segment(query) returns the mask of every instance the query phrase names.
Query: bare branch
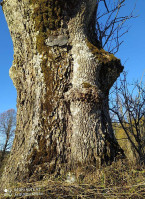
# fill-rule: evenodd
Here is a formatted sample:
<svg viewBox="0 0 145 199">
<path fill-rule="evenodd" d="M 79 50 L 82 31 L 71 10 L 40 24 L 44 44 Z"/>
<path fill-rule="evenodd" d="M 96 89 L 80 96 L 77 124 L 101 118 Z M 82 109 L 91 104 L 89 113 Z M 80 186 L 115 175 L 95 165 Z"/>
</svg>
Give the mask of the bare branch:
<svg viewBox="0 0 145 199">
<path fill-rule="evenodd" d="M 128 139 L 132 146 L 138 154 L 142 161 L 145 156 L 145 139 L 142 138 L 145 137 L 145 94 L 144 85 L 139 83 L 138 81 L 133 83 L 132 85 L 132 89 L 130 88 L 129 90 L 129 85 L 127 82 L 126 78 L 126 74 L 124 71 L 124 76 L 122 80 L 121 78 L 119 84 L 118 82 L 114 85 L 114 89 L 111 94 L 112 98 L 110 101 L 111 108 L 110 109 L 111 113 L 114 113 L 111 115 L 115 117 L 111 119 L 113 122 L 117 122 L 120 126 L 127 136 Z"/>
<path fill-rule="evenodd" d="M 133 13 L 133 12 L 135 8 L 131 11 L 131 13 L 125 16 L 120 16 L 120 11 L 125 5 L 125 0 L 119 1 L 121 0 L 114 1 L 114 3 L 109 3 L 112 1 L 108 0 L 100 0 L 98 3 L 98 7 L 102 5 L 101 2 L 103 2 L 105 9 L 99 9 L 96 11 L 104 10 L 101 12 L 97 12 L 96 24 L 98 35 L 98 39 L 102 47 L 103 48 L 104 48 L 109 52 L 114 54 L 118 51 L 120 47 L 123 42 L 124 41 L 120 39 L 128 32 L 128 28 L 126 29 L 124 25 L 127 21 L 135 17 Z"/>
</svg>

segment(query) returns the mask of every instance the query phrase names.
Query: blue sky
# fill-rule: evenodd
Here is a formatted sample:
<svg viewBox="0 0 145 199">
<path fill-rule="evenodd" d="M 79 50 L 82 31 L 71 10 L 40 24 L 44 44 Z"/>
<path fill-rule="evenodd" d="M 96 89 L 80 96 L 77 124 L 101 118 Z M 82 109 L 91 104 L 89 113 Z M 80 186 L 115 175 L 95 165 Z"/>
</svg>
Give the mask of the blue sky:
<svg viewBox="0 0 145 199">
<path fill-rule="evenodd" d="M 137 18 L 130 20 L 128 24 L 130 28 L 129 32 L 124 36 L 124 42 L 120 48 L 118 54 L 117 52 L 116 56 L 121 59 L 123 65 L 125 62 L 125 70 L 128 71 L 128 81 L 130 82 L 137 79 L 140 79 L 142 75 L 145 70 L 145 0 L 136 0 L 138 1 L 132 0 L 127 0 L 125 9 L 121 12 L 124 13 L 122 14 L 130 12 L 133 7 L 135 2 L 136 2 L 136 7 L 134 13 L 134 15 L 138 16 Z"/>
<path fill-rule="evenodd" d="M 13 58 L 13 46 L 9 31 L 1 8 L 0 6 L 0 113 L 12 108 L 16 109 L 16 90 L 14 86 L 13 85 L 12 81 L 9 76 L 9 70 L 12 64 Z"/>
<path fill-rule="evenodd" d="M 138 15 L 138 18 L 132 20 L 127 24 L 131 27 L 129 33 L 124 36 L 124 42 L 120 48 L 119 52 L 115 55 L 121 59 L 123 65 L 125 62 L 125 68 L 128 72 L 128 81 L 130 82 L 133 80 L 140 79 L 145 69 L 145 0 L 137 0 L 137 3 L 135 11 L 135 15 Z M 12 64 L 13 58 L 13 46 L 12 42 L 7 25 L 1 7 L 0 8 L 0 94 L 0 113 L 12 108 L 16 109 L 16 90 L 9 76 L 9 70 Z M 126 7 L 122 10 L 122 14 L 126 14 L 130 12 L 133 7 L 135 0 L 126 0 Z"/>
</svg>

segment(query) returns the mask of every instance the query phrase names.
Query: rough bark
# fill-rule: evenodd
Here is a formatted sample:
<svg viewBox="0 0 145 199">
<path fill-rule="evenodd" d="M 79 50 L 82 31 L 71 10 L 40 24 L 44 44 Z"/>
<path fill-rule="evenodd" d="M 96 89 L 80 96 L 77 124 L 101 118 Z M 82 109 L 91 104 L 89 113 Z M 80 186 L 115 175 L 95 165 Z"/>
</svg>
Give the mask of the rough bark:
<svg viewBox="0 0 145 199">
<path fill-rule="evenodd" d="M 3 0 L 3 7 L 4 12 L 12 38 L 14 47 L 14 59 L 13 64 L 10 70 L 10 75 L 17 90 L 17 127 L 14 142 L 9 161 L 3 174 L 2 181 L 5 186 L 16 181 L 24 181 L 41 180 L 43 176 L 55 174 L 56 175 L 74 169 L 78 166 L 92 164 L 97 167 L 105 163 L 111 162 L 117 154 L 119 149 L 114 137 L 110 120 L 108 109 L 108 96 L 109 90 L 123 69 L 119 60 L 112 55 L 100 48 L 99 44 L 96 40 L 95 21 L 97 5 L 96 0 L 71 0 L 67 1 L 61 0 Z"/>
</svg>

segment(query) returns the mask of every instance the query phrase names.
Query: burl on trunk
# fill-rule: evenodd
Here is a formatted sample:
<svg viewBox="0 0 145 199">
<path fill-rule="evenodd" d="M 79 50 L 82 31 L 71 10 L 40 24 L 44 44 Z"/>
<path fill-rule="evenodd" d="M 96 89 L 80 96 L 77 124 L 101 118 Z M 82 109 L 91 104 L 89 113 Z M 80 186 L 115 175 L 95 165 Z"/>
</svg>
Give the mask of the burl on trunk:
<svg viewBox="0 0 145 199">
<path fill-rule="evenodd" d="M 14 59 L 13 64 L 10 70 L 10 75 L 17 90 L 17 125 L 15 137 L 10 157 L 2 178 L 2 182 L 6 185 L 15 181 L 29 181 L 41 179 L 46 175 L 60 175 L 67 171 L 86 165 L 93 165 L 98 168 L 103 164 L 107 164 L 114 160 L 119 150 L 118 145 L 114 137 L 108 110 L 108 98 L 109 90 L 123 69 L 118 59 L 101 48 L 96 38 L 95 20 L 96 18 L 97 0 L 3 0 L 3 9 L 13 41 L 14 49 Z"/>
</svg>

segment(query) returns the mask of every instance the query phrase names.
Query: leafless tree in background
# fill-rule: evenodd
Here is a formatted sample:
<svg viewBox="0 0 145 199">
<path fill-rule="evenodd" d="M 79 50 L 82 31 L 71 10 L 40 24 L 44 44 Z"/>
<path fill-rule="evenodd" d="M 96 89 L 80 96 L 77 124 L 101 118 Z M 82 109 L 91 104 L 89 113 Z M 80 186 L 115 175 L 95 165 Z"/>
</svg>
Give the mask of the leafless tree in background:
<svg viewBox="0 0 145 199">
<path fill-rule="evenodd" d="M 108 0 L 99 0 L 97 12 L 97 17 L 96 24 L 98 40 L 99 40 L 102 48 L 103 48 L 109 52 L 114 54 L 117 52 L 118 52 L 120 46 L 123 42 L 122 36 L 128 32 L 129 29 L 130 28 L 125 25 L 127 21 L 135 17 L 133 13 L 134 12 L 134 8 L 128 15 L 123 16 L 120 12 L 125 5 L 126 1 L 127 0 L 114 0 L 116 1 Z"/>
<path fill-rule="evenodd" d="M 120 124 L 120 128 L 124 131 L 133 148 L 138 155 L 139 159 L 139 162 L 145 162 L 145 85 L 141 79 L 140 83 L 138 80 L 131 85 L 128 84 L 126 78 L 126 74 L 124 71 L 124 74 L 123 79 L 120 79 L 120 82 L 116 82 L 114 89 L 111 95 L 112 96 L 110 100 L 111 108 L 110 108 L 112 116 L 113 116 L 112 121 L 113 123 Z"/>
<path fill-rule="evenodd" d="M 0 164 L 4 159 L 5 155 L 7 151 L 11 149 L 12 144 L 14 136 L 15 129 L 16 125 L 16 111 L 14 109 L 11 109 L 7 110 L 7 111 L 0 114 L 0 134 L 1 142 L 2 140 L 3 144 L 1 144 L 1 149 Z"/>
</svg>

